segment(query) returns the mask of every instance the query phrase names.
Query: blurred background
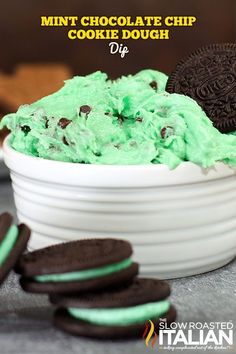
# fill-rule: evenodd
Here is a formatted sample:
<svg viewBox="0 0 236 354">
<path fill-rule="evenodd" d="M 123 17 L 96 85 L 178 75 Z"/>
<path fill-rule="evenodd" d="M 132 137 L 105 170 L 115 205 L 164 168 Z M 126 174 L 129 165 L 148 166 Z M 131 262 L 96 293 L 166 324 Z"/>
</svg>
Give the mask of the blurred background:
<svg viewBox="0 0 236 354">
<path fill-rule="evenodd" d="M 10 73 L 18 63 L 47 62 L 64 62 L 70 65 L 74 74 L 86 74 L 96 70 L 104 70 L 113 78 L 122 74 L 133 73 L 143 68 L 156 68 L 169 74 L 178 60 L 199 46 L 215 42 L 231 42 L 236 40 L 236 0 L 119 0 L 115 1 L 109 0 L 60 0 L 38 1 L 27 0 L 21 1 L 9 0 L 1 3 L 0 20 L 1 46 L 0 69 Z M 123 60 L 117 55 L 110 55 L 108 48 L 109 41 L 91 41 L 67 40 L 67 29 L 56 27 L 40 27 L 40 15 L 50 16 L 55 15 L 76 15 L 80 16 L 87 15 L 105 16 L 133 15 L 165 16 L 176 15 L 192 15 L 197 17 L 197 23 L 192 27 L 183 27 L 171 28 L 171 40 L 151 40 L 123 41 L 129 48 L 130 52 Z"/>
</svg>

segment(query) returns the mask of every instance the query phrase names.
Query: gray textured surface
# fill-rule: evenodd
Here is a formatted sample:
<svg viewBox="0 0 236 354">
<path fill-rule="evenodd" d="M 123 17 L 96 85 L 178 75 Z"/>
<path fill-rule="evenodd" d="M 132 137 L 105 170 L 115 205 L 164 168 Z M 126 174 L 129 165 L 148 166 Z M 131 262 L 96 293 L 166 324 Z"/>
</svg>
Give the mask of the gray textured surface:
<svg viewBox="0 0 236 354">
<path fill-rule="evenodd" d="M 59 354 L 90 353 L 102 354 L 135 353 L 139 354 L 153 352 L 157 352 L 157 348 L 153 349 L 146 348 L 142 340 L 115 343 L 109 342 L 104 343 L 98 341 L 74 338 L 54 329 L 51 325 L 52 309 L 45 296 L 33 296 L 23 293 L 18 286 L 17 276 L 11 275 L 1 289 L 0 296 L 0 354 Z M 198 321 L 203 322 L 232 320 L 236 328 L 236 260 L 230 264 L 219 270 L 202 275 L 183 279 L 179 279 L 171 281 L 172 287 L 172 294 L 171 299 L 178 311 L 179 315 L 179 321 Z M 0 185 L 0 212 L 7 210 L 15 213 L 11 189 L 9 181 L 2 181 Z M 235 349 L 223 352 L 236 353 Z M 184 352 L 191 353 L 196 351 L 186 351 Z"/>
</svg>

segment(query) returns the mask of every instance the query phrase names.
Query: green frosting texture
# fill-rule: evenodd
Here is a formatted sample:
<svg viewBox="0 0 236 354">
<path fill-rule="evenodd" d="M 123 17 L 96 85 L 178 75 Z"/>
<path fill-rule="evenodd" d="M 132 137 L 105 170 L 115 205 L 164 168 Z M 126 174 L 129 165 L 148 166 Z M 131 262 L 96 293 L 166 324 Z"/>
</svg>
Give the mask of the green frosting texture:
<svg viewBox="0 0 236 354">
<path fill-rule="evenodd" d="M 16 225 L 14 225 L 10 227 L 6 235 L 0 244 L 0 266 L 2 266 L 5 262 L 10 254 L 17 240 L 18 236 L 18 229 Z"/>
<path fill-rule="evenodd" d="M 36 276 L 33 278 L 38 282 L 60 282 L 81 281 L 86 280 L 93 279 L 111 274 L 120 271 L 129 267 L 132 263 L 132 262 L 131 258 L 127 258 L 129 259 L 126 259 L 121 262 L 97 268 L 66 273 L 58 274 L 52 274 Z"/>
<path fill-rule="evenodd" d="M 107 309 L 103 308 L 94 309 L 74 308 L 68 308 L 68 311 L 72 317 L 86 321 L 97 325 L 114 326 L 120 326 L 136 324 L 142 323 L 150 319 L 158 318 L 168 312 L 171 303 L 167 300 L 163 300 L 163 301 L 148 303 L 136 306 L 124 308 L 111 308 Z"/>
<path fill-rule="evenodd" d="M 152 70 L 144 70 L 134 75 L 124 76 L 114 81 L 108 80 L 106 73 L 96 72 L 84 77 L 79 76 L 65 82 L 64 86 L 59 91 L 32 104 L 21 106 L 17 112 L 4 117 L 1 126 L 7 126 L 11 131 L 10 144 L 16 150 L 25 154 L 42 158 L 77 163 L 130 165 L 145 164 L 165 164 L 174 169 L 183 161 L 190 161 L 204 167 L 211 167 L 218 161 L 222 161 L 231 165 L 236 166 L 236 136 L 223 134 L 213 127 L 212 123 L 196 102 L 187 96 L 176 94 L 169 94 L 164 91 L 167 79 L 165 74 Z M 59 122 L 61 118 L 66 118 L 68 123 L 63 126 Z M 83 112 L 82 106 L 89 106 L 89 112 Z"/>
</svg>

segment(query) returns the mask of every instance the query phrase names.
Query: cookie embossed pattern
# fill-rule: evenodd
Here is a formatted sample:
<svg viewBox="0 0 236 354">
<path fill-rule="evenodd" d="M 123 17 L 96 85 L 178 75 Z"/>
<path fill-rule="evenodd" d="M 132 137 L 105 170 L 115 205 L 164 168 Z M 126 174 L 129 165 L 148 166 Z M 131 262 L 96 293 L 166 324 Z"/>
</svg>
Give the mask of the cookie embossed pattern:
<svg viewBox="0 0 236 354">
<path fill-rule="evenodd" d="M 215 44 L 199 49 L 188 57 L 181 61 L 171 75 L 167 83 L 167 91 L 171 93 L 179 93 L 189 96 L 197 101 L 213 122 L 214 126 L 223 133 L 231 132 L 236 130 L 236 44 Z"/>
</svg>

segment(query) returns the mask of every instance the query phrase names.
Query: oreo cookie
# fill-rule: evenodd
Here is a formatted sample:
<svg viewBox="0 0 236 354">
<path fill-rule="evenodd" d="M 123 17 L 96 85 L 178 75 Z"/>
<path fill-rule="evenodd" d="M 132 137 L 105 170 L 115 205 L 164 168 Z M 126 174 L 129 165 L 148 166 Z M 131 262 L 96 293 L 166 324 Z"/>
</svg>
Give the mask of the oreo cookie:
<svg viewBox="0 0 236 354">
<path fill-rule="evenodd" d="M 2 283 L 13 268 L 20 257 L 25 250 L 27 246 L 28 241 L 30 237 L 30 230 L 26 225 L 22 224 L 18 226 L 12 224 L 13 219 L 11 215 L 6 213 L 0 215 L 0 284 Z"/>
<path fill-rule="evenodd" d="M 16 271 L 22 275 L 20 282 L 23 289 L 28 292 L 39 293 L 60 293 L 81 292 L 100 289 L 105 287 L 130 281 L 138 274 L 138 264 L 133 262 L 131 258 L 132 250 L 130 243 L 122 240 L 108 239 L 91 239 L 75 241 L 57 245 L 38 250 L 23 256 L 17 264 Z"/>
<path fill-rule="evenodd" d="M 129 285 L 114 288 L 114 287 L 95 293 L 78 294 L 72 295 L 73 294 L 50 295 L 50 301 L 59 307 L 56 311 L 54 317 L 54 325 L 63 330 L 74 335 L 89 337 L 108 339 L 131 337 L 141 338 L 144 332 L 146 323 L 151 319 L 155 325 L 155 330 L 158 330 L 159 322 L 164 319 L 169 324 L 176 320 L 176 311 L 167 298 L 170 294 L 170 287 L 166 282 L 155 279 L 135 278 L 133 282 Z"/>
<path fill-rule="evenodd" d="M 227 43 L 225 44 L 215 44 L 204 47 L 197 50 L 183 60 L 179 62 L 167 81 L 166 91 L 170 93 L 177 93 L 189 96 L 195 100 L 203 109 L 212 121 L 214 126 L 222 133 L 228 133 L 236 130 L 236 44 Z"/>
</svg>

